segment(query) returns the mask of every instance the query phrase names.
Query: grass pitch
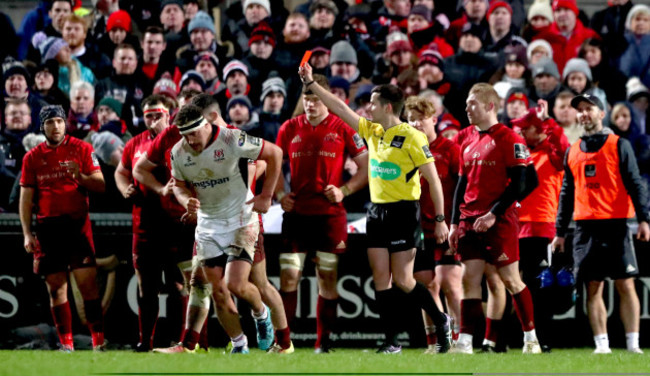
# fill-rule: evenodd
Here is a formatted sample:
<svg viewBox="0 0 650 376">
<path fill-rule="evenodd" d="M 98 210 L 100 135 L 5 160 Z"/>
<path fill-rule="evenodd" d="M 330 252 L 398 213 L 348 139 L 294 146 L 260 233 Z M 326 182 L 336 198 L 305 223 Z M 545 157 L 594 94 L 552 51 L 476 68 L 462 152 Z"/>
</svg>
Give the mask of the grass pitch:
<svg viewBox="0 0 650 376">
<path fill-rule="evenodd" d="M 164 355 L 148 353 L 144 354 L 122 351 L 111 351 L 104 353 L 95 353 L 88 351 L 78 351 L 70 354 L 53 351 L 0 351 L 0 375 L 76 376 L 81 375 L 260 375 L 455 375 L 488 374 L 523 374 L 527 375 L 548 374 L 645 374 L 650 375 L 650 354 L 636 355 L 617 348 L 612 355 L 593 355 L 591 349 L 554 350 L 549 354 L 523 356 L 518 350 L 511 350 L 505 354 L 486 354 L 464 355 L 457 354 L 425 355 L 421 349 L 409 349 L 398 355 L 375 354 L 374 350 L 352 349 L 340 349 L 331 354 L 314 355 L 311 349 L 298 349 L 293 355 L 266 354 L 258 350 L 252 350 L 250 355 L 229 356 L 221 349 L 213 349 L 208 353 Z"/>
</svg>

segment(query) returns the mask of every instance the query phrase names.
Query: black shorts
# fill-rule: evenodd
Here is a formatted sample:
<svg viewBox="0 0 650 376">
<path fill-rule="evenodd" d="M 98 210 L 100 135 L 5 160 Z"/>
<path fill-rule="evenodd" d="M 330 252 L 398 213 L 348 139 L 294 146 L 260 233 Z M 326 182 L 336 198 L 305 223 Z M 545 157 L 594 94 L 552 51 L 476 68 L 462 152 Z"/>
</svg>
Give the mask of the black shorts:
<svg viewBox="0 0 650 376">
<path fill-rule="evenodd" d="M 454 265 L 461 266 L 460 257 L 457 253 L 450 254 L 449 249 L 449 244 L 446 240 L 443 244 L 437 244 L 436 240 L 432 238 L 425 238 L 423 241 L 424 247 L 418 247 L 415 259 L 414 268 L 414 272 L 429 270 L 435 270 L 435 267 L 439 265 Z"/>
<path fill-rule="evenodd" d="M 333 215 L 302 215 L 291 212 L 284 212 L 283 217 L 282 228 L 283 252 L 300 253 L 317 251 L 340 254 L 346 251 L 348 235 L 347 230 L 347 214 L 343 212 Z"/>
<path fill-rule="evenodd" d="M 366 215 L 367 219 L 367 242 L 368 248 L 387 248 L 390 253 L 409 250 L 417 247 L 422 237 L 422 229 L 420 223 L 420 206 L 418 201 L 400 201 L 395 203 L 379 204 L 371 203 Z"/>
<path fill-rule="evenodd" d="M 625 279 L 639 275 L 631 232 L 629 230 L 626 219 L 615 219 L 613 220 L 600 220 L 578 221 L 574 235 L 574 271 L 585 281 L 601 281 L 608 277 L 612 279 Z"/>
<path fill-rule="evenodd" d="M 60 216 L 40 219 L 36 227 L 36 237 L 40 246 L 34 253 L 33 269 L 35 274 L 45 275 L 77 269 L 96 266 L 94 245 L 90 219 L 86 216 L 79 218 L 73 218 L 69 216 Z"/>
</svg>

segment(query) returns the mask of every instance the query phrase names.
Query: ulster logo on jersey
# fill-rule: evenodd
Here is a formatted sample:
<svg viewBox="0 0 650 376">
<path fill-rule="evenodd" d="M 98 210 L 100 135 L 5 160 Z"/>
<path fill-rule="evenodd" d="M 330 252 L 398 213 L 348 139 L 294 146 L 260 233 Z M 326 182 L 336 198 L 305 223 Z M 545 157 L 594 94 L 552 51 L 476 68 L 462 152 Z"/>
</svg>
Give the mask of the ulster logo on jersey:
<svg viewBox="0 0 650 376">
<path fill-rule="evenodd" d="M 214 150 L 214 161 L 219 162 L 224 160 L 225 159 L 224 154 L 224 150 L 222 149 L 217 149 L 219 150 Z"/>
<path fill-rule="evenodd" d="M 246 140 L 246 133 L 242 132 L 240 135 L 237 143 L 239 147 L 243 146 Z"/>
</svg>

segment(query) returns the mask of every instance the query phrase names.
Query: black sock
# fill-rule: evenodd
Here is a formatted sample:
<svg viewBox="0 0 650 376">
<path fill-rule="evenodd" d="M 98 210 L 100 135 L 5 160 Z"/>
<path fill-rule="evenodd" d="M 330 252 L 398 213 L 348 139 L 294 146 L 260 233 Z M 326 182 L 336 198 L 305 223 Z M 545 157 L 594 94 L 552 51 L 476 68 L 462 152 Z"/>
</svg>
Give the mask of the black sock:
<svg viewBox="0 0 650 376">
<path fill-rule="evenodd" d="M 394 293 L 391 288 L 387 290 L 377 291 L 375 293 L 380 321 L 386 337 L 386 344 L 393 345 L 397 345 L 397 333 L 395 325 L 395 321 L 393 317 Z"/>
<path fill-rule="evenodd" d="M 430 292 L 423 284 L 416 282 L 415 287 L 407 294 L 410 300 L 415 304 L 420 307 L 430 316 L 437 328 L 441 328 L 441 327 L 445 322 L 445 317 L 439 309 L 436 304 Z"/>
</svg>

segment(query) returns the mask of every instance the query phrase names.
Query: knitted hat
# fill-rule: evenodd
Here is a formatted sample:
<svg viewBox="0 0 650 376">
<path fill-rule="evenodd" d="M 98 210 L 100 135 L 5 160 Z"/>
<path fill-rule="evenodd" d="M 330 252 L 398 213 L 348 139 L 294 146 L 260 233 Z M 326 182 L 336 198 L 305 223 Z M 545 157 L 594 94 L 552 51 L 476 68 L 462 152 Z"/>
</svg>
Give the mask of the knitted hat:
<svg viewBox="0 0 650 376">
<path fill-rule="evenodd" d="M 480 39 L 484 38 L 483 37 L 483 29 L 478 25 L 474 24 L 470 22 L 466 22 L 463 26 L 461 30 L 461 36 L 466 34 L 470 34 L 475 36 Z"/>
<path fill-rule="evenodd" d="M 339 13 L 339 11 L 334 1 L 330 0 L 316 0 L 314 1 L 313 1 L 309 8 L 309 11 L 311 15 L 313 15 L 320 9 L 324 8 L 328 10 L 334 14 L 336 17 Z"/>
<path fill-rule="evenodd" d="M 413 49 L 411 45 L 408 41 L 402 40 L 397 40 L 388 45 L 387 49 L 387 53 L 389 56 L 394 54 L 394 53 L 402 51 L 408 51 L 412 52 L 414 50 Z"/>
<path fill-rule="evenodd" d="M 45 41 L 41 43 L 38 47 L 41 53 L 41 62 L 45 63 L 44 62 L 50 59 L 54 59 L 62 48 L 68 45 L 62 38 L 52 37 L 48 37 Z"/>
<path fill-rule="evenodd" d="M 489 20 L 491 13 L 498 8 L 501 7 L 505 8 L 510 14 L 512 16 L 513 12 L 511 6 L 505 1 L 499 0 L 497 1 L 493 1 L 490 5 L 487 11 L 486 16 L 486 20 L 490 21 Z"/>
<path fill-rule="evenodd" d="M 544 48 L 547 52 L 549 56 L 548 57 L 552 59 L 553 57 L 553 50 L 550 44 L 550 43 L 543 39 L 539 39 L 532 41 L 528 46 L 526 52 L 527 50 L 527 57 L 530 61 L 533 52 L 536 48 L 540 47 Z"/>
<path fill-rule="evenodd" d="M 531 5 L 528 11 L 527 18 L 529 22 L 536 16 L 541 16 L 549 20 L 551 23 L 554 22 L 553 10 L 549 1 L 550 0 L 535 0 Z"/>
<path fill-rule="evenodd" d="M 329 54 L 332 52 L 328 49 L 322 46 L 318 46 L 316 48 L 315 46 L 312 50 L 311 49 L 312 55 L 320 53 Z"/>
<path fill-rule="evenodd" d="M 352 46 L 350 43 L 344 40 L 342 40 L 337 42 L 332 46 L 330 56 L 330 64 L 339 63 L 351 63 L 357 65 L 358 63 L 356 50 Z"/>
<path fill-rule="evenodd" d="M 335 88 L 340 88 L 344 90 L 346 94 L 346 96 L 349 96 L 350 86 L 350 82 L 346 79 L 342 77 L 338 76 L 335 76 L 329 79 L 329 83 L 330 89 Z"/>
<path fill-rule="evenodd" d="M 551 59 L 547 58 L 543 58 L 531 67 L 533 77 L 537 77 L 539 75 L 543 74 L 547 74 L 552 76 L 559 80 L 560 76 L 556 63 Z"/>
<path fill-rule="evenodd" d="M 248 45 L 249 47 L 254 43 L 258 41 L 264 41 L 268 43 L 273 47 L 277 46 L 276 45 L 276 38 L 272 28 L 264 21 L 261 21 L 253 30 L 249 39 Z"/>
<path fill-rule="evenodd" d="M 28 71 L 20 61 L 14 60 L 11 56 L 7 56 L 2 64 L 3 76 L 3 80 L 6 81 L 10 77 L 14 75 L 22 75 L 29 84 L 30 80 L 30 75 Z"/>
<path fill-rule="evenodd" d="M 506 81 L 501 81 L 497 82 L 493 85 L 494 89 L 499 97 L 499 98 L 504 99 L 508 94 L 512 88 L 513 87 L 511 83 Z"/>
<path fill-rule="evenodd" d="M 276 92 L 280 93 L 286 98 L 287 95 L 286 90 L 286 86 L 283 80 L 279 77 L 271 77 L 263 82 L 262 87 L 262 93 L 259 99 L 263 102 L 266 97 L 271 93 Z"/>
<path fill-rule="evenodd" d="M 159 94 L 167 96 L 175 100 L 177 99 L 177 86 L 171 78 L 170 74 L 166 72 L 156 83 L 153 89 L 153 94 Z"/>
<path fill-rule="evenodd" d="M 122 103 L 121 103 L 117 100 L 111 97 L 103 97 L 105 98 L 101 99 L 97 106 L 98 110 L 100 106 L 106 106 L 110 108 L 112 110 L 119 116 L 121 115 L 122 111 Z"/>
<path fill-rule="evenodd" d="M 209 61 L 214 65 L 215 69 L 217 69 L 218 71 L 219 65 L 219 60 L 218 58 L 213 52 L 209 51 L 203 51 L 194 56 L 194 60 L 195 66 L 201 61 Z"/>
<path fill-rule="evenodd" d="M 29 151 L 33 149 L 33 148 L 46 141 L 46 139 L 45 135 L 41 134 L 31 133 L 29 133 L 23 137 L 22 144 L 25 150 L 25 151 Z M 3 154 L 5 153 L 0 153 L 1 154 L 5 155 Z"/>
<path fill-rule="evenodd" d="M 432 22 L 432 10 L 427 7 L 424 5 L 420 4 L 412 7 L 409 16 L 412 15 L 417 15 L 423 17 L 430 25 Z"/>
<path fill-rule="evenodd" d="M 249 6 L 253 4 L 257 4 L 264 8 L 267 12 L 269 16 L 272 14 L 271 10 L 270 1 L 268 0 L 245 0 L 243 3 L 243 7 L 244 13 L 248 6 Z"/>
<path fill-rule="evenodd" d="M 117 149 L 124 146 L 124 142 L 118 136 L 113 133 L 109 131 L 101 131 L 103 132 L 96 133 L 91 136 L 91 142 L 96 154 L 104 163 L 108 164 L 111 159 L 111 154 Z"/>
<path fill-rule="evenodd" d="M 527 68 L 528 66 L 528 61 L 526 53 L 526 48 L 522 45 L 508 45 L 504 50 L 505 55 L 506 59 L 506 63 L 511 62 L 515 62 L 520 64 Z"/>
<path fill-rule="evenodd" d="M 41 108 L 39 115 L 39 119 L 41 128 L 44 126 L 46 121 L 53 118 L 59 118 L 66 119 L 66 115 L 64 110 L 62 106 L 58 105 L 46 105 Z"/>
<path fill-rule="evenodd" d="M 440 134 L 446 130 L 451 129 L 460 130 L 461 126 L 458 120 L 454 118 L 451 114 L 447 113 L 445 113 L 437 124 L 436 129 L 437 134 Z"/>
<path fill-rule="evenodd" d="M 650 97 L 650 91 L 641 81 L 638 77 L 630 77 L 626 84 L 627 100 L 631 102 L 635 101 L 638 97 L 643 96 Z"/>
<path fill-rule="evenodd" d="M 553 1 L 552 5 L 553 11 L 557 11 L 558 9 L 563 8 L 570 9 L 576 16 L 579 14 L 579 10 L 576 3 L 576 0 L 553 0 Z"/>
<path fill-rule="evenodd" d="M 242 104 L 247 107 L 251 112 L 252 108 L 252 104 L 250 100 L 247 96 L 243 95 L 236 95 L 229 99 L 226 106 L 226 111 L 229 111 L 231 107 L 235 105 L 236 104 Z"/>
<path fill-rule="evenodd" d="M 189 22 L 188 29 L 188 33 L 192 33 L 195 29 L 206 29 L 212 32 L 212 34 L 216 34 L 214 22 L 210 16 L 206 12 L 202 11 L 198 11 L 195 15 L 193 19 Z"/>
<path fill-rule="evenodd" d="M 436 49 L 428 48 L 424 50 L 419 54 L 418 64 L 419 66 L 425 64 L 431 64 L 437 66 L 442 70 L 444 70 L 444 61 L 440 53 Z"/>
<path fill-rule="evenodd" d="M 112 13 L 109 17 L 107 22 L 106 29 L 109 32 L 116 28 L 120 28 L 124 29 L 127 33 L 131 33 L 131 18 L 128 12 L 123 10 L 119 10 Z"/>
<path fill-rule="evenodd" d="M 201 86 L 204 91 L 206 84 L 205 80 L 203 77 L 198 71 L 194 70 L 187 70 L 182 76 L 180 82 L 180 89 L 182 90 L 189 80 L 193 80 L 201 85 Z"/>
<path fill-rule="evenodd" d="M 601 111 L 605 111 L 605 108 L 603 104 L 600 100 L 600 99 L 593 95 L 588 94 L 584 94 L 574 97 L 571 101 L 571 106 L 577 109 L 580 102 L 587 102 L 593 105 L 596 105 Z"/>
<path fill-rule="evenodd" d="M 572 58 L 565 65 L 562 77 L 563 80 L 566 80 L 570 73 L 575 72 L 580 72 L 584 74 L 590 82 L 592 79 L 592 75 L 591 70 L 586 60 L 579 58 Z"/>
<path fill-rule="evenodd" d="M 516 101 L 523 101 L 528 109 L 529 105 L 529 100 L 525 93 L 522 91 L 513 91 L 508 97 L 506 101 L 506 103 L 510 103 Z"/>
<path fill-rule="evenodd" d="M 161 11 L 168 5 L 174 5 L 178 6 L 184 13 L 183 8 L 183 1 L 181 0 L 162 0 L 161 3 Z"/>
<path fill-rule="evenodd" d="M 226 80 L 230 74 L 231 73 L 235 71 L 240 71 L 245 74 L 243 75 L 249 76 L 249 72 L 248 68 L 244 63 L 239 60 L 232 60 L 224 67 L 223 72 L 223 79 Z"/>
<path fill-rule="evenodd" d="M 628 13 L 625 23 L 625 27 L 627 30 L 631 30 L 631 22 L 635 15 L 640 12 L 644 12 L 646 14 L 650 14 L 650 8 L 648 5 L 642 4 L 637 4 L 632 7 Z"/>
</svg>

